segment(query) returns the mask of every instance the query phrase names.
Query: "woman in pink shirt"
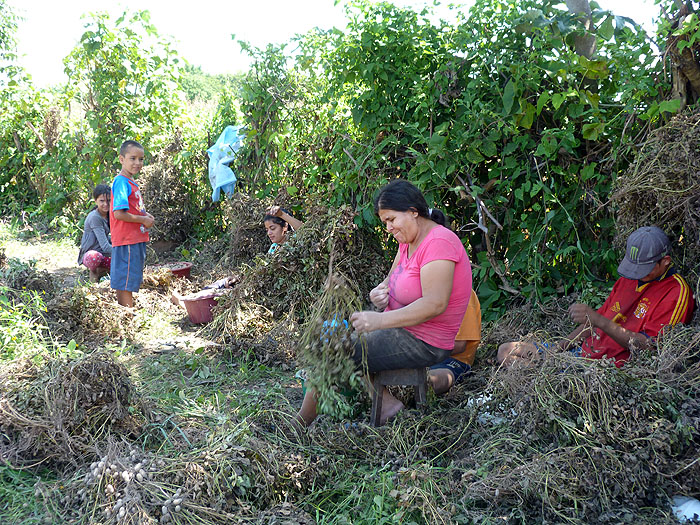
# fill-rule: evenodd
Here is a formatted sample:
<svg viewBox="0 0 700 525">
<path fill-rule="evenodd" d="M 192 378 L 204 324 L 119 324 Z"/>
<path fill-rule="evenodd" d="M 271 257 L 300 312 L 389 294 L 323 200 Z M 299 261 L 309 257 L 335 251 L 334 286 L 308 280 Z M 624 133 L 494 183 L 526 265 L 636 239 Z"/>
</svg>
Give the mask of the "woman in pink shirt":
<svg viewBox="0 0 700 525">
<path fill-rule="evenodd" d="M 370 299 L 377 310 L 356 312 L 349 318 L 355 331 L 363 335 L 369 373 L 393 369 L 427 367 L 442 361 L 449 356 L 471 295 L 472 278 L 470 261 L 459 238 L 445 226 L 446 219 L 442 211 L 429 209 L 422 193 L 408 181 L 397 179 L 382 188 L 375 200 L 375 210 L 386 227 L 399 243 L 399 248 L 388 276 L 370 292 Z M 315 392 L 307 391 L 298 416 L 300 422 L 308 426 L 317 416 Z M 385 389 L 383 393 L 381 420 L 382 424 L 401 410 L 404 406 Z M 362 358 L 362 345 L 357 341 L 354 359 L 359 363 Z"/>
</svg>

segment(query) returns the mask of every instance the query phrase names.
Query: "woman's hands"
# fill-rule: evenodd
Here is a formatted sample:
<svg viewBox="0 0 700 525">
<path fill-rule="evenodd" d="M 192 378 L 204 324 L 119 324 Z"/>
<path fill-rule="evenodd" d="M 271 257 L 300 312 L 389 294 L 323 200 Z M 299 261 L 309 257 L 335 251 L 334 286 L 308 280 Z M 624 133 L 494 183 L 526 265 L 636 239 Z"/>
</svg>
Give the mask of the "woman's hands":
<svg viewBox="0 0 700 525">
<path fill-rule="evenodd" d="M 382 313 L 370 311 L 362 311 L 360 312 L 354 312 L 350 317 L 350 321 L 355 331 L 361 333 L 365 333 L 377 330 L 382 328 Z"/>
<path fill-rule="evenodd" d="M 355 331 L 361 333 L 365 333 L 380 329 L 382 328 L 382 311 L 388 306 L 389 300 L 389 287 L 384 281 L 370 291 L 369 297 L 371 301 L 380 312 L 370 311 L 366 311 L 354 312 L 350 317 L 350 321 Z"/>
<path fill-rule="evenodd" d="M 384 283 L 381 283 L 373 289 L 372 289 L 369 295 L 371 301 L 375 306 L 379 310 L 384 310 L 388 306 L 389 300 L 389 290 L 388 285 Z"/>
</svg>

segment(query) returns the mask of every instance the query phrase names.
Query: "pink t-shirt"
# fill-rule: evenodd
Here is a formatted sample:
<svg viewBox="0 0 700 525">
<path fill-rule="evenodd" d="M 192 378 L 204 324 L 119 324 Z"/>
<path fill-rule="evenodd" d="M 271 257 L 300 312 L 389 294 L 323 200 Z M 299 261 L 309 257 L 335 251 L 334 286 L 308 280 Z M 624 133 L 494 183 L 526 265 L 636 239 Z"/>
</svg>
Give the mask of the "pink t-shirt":
<svg viewBox="0 0 700 525">
<path fill-rule="evenodd" d="M 422 288 L 420 278 L 420 270 L 425 264 L 437 260 L 447 260 L 455 262 L 455 267 L 452 290 L 446 310 L 441 314 L 416 326 L 405 327 L 414 336 L 435 347 L 452 350 L 454 346 L 454 342 L 471 296 L 472 286 L 471 264 L 464 248 L 457 235 L 444 226 L 438 226 L 430 231 L 409 259 L 408 254 L 408 244 L 399 244 L 399 263 L 390 276 L 389 281 L 389 303 L 386 310 L 396 310 L 409 304 L 422 297 Z"/>
</svg>

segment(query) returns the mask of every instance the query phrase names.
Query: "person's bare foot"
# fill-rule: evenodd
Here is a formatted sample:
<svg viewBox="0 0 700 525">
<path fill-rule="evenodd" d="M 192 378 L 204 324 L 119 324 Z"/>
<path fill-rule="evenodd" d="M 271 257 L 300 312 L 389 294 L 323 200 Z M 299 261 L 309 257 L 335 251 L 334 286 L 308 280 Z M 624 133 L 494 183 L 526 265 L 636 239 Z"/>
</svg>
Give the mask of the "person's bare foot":
<svg viewBox="0 0 700 525">
<path fill-rule="evenodd" d="M 133 294 L 131 291 L 123 290 L 115 290 L 117 298 L 118 305 L 125 306 L 131 308 L 134 306 Z"/>
<path fill-rule="evenodd" d="M 312 423 L 307 423 L 301 415 L 298 412 L 292 419 L 288 421 L 289 426 L 294 429 L 298 433 L 304 433 L 308 427 Z"/>
<path fill-rule="evenodd" d="M 95 269 L 89 269 L 89 278 L 90 282 L 94 283 L 98 283 L 100 279 L 110 272 L 104 267 L 99 267 Z"/>
<path fill-rule="evenodd" d="M 428 373 L 428 379 L 436 395 L 439 395 L 445 393 L 454 385 L 454 375 L 451 370 L 444 368 L 440 368 L 438 369 L 430 370 Z"/>
<path fill-rule="evenodd" d="M 383 425 L 397 414 L 404 408 L 404 404 L 389 393 L 385 388 L 382 394 L 382 404 L 380 418 L 380 425 Z"/>
</svg>

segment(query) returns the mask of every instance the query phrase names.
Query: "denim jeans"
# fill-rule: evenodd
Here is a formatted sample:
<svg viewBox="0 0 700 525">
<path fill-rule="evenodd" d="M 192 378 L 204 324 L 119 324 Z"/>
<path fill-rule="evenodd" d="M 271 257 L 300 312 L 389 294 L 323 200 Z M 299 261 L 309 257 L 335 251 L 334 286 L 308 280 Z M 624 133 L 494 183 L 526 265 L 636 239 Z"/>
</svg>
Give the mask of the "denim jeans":
<svg viewBox="0 0 700 525">
<path fill-rule="evenodd" d="M 369 373 L 404 368 L 413 368 L 428 367 L 444 360 L 450 356 L 451 351 L 432 346 L 419 339 L 403 328 L 391 328 L 366 333 L 356 339 L 353 358 L 361 367 L 364 348 L 367 356 L 367 364 Z"/>
</svg>

